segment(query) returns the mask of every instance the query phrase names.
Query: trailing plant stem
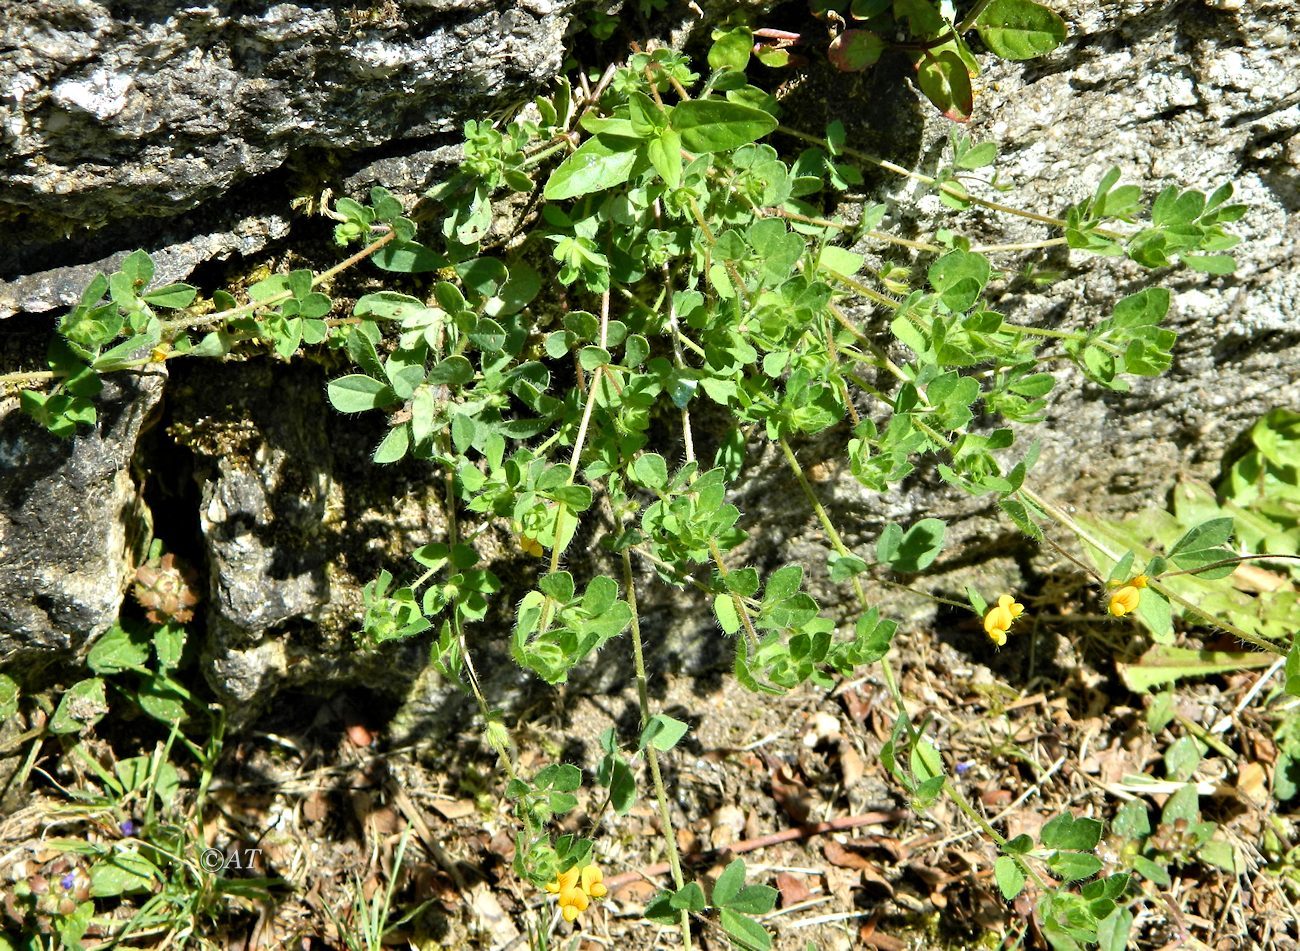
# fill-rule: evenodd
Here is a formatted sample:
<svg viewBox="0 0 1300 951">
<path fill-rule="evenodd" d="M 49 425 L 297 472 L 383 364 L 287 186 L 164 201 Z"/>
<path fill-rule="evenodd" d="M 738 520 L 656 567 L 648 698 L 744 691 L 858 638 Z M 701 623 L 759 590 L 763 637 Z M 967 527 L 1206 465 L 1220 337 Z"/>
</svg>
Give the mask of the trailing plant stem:
<svg viewBox="0 0 1300 951">
<path fill-rule="evenodd" d="M 648 686 L 634 582 L 629 551 L 625 548 L 621 554 L 628 605 L 631 610 L 630 634 L 633 650 L 633 656 L 642 730 L 646 728 L 650 720 Z M 685 884 L 677 849 L 669 804 L 658 761 L 657 750 L 652 743 L 646 743 L 644 747 L 660 814 L 663 837 L 675 888 L 682 889 Z M 684 950 L 691 951 L 689 912 L 683 908 L 680 912 L 680 933 Z"/>
<path fill-rule="evenodd" d="M 1220 627 L 1237 638 L 1263 650 L 1280 655 L 1285 655 L 1286 651 L 1265 639 L 1249 633 L 1221 617 L 1214 616 L 1153 578 L 1149 583 L 1150 587 L 1166 598 L 1216 626 Z M 1083 541 L 1113 560 L 1118 561 L 1120 557 L 1113 553 L 1108 545 L 1097 538 L 1064 511 L 1026 486 L 1021 486 L 1020 493 L 1049 516 L 1072 532 Z"/>
</svg>

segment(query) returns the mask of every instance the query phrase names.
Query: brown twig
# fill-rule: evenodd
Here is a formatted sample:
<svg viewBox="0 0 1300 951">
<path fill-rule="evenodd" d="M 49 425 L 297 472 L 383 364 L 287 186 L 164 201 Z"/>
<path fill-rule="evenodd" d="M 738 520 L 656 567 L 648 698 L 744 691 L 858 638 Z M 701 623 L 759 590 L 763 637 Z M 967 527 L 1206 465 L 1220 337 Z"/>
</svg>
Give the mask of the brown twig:
<svg viewBox="0 0 1300 951">
<path fill-rule="evenodd" d="M 747 840 L 742 840 L 724 848 L 682 857 L 684 861 L 693 864 L 702 864 L 727 856 L 735 856 L 785 842 L 800 840 L 835 831 L 843 831 L 867 825 L 899 821 L 912 813 L 904 810 L 870 812 L 854 816 L 841 817 L 829 821 L 807 824 Z M 624 873 L 605 879 L 606 886 L 611 893 L 634 881 L 653 878 L 667 874 L 670 870 L 668 863 L 657 863 L 639 870 Z"/>
</svg>

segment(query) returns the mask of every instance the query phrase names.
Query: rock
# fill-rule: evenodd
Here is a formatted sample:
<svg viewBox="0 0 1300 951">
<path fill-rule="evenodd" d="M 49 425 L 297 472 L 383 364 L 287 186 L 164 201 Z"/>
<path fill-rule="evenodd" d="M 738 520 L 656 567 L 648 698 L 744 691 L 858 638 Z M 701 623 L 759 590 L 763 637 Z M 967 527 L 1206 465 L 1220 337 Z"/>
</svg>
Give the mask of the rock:
<svg viewBox="0 0 1300 951">
<path fill-rule="evenodd" d="M 113 375 L 97 402 L 98 422 L 68 441 L 51 435 L 19 411 L 16 398 L 0 401 L 0 629 L 0 660 L 21 660 L 52 651 L 74 650 L 104 631 L 116 620 L 135 561 L 133 554 L 141 518 L 137 488 L 130 469 L 140 435 L 162 395 L 166 371 L 155 368 L 146 373 Z"/>
<path fill-rule="evenodd" d="M 208 574 L 206 665 L 214 688 L 245 718 L 278 689 L 326 681 L 363 681 L 397 691 L 418 672 L 426 646 L 413 642 L 377 654 L 358 651 L 352 641 L 362 615 L 361 588 L 386 567 L 401 576 L 411 550 L 441 537 L 443 525 L 438 487 L 429 485 L 425 466 L 377 467 L 368 458 L 382 435 L 382 419 L 341 417 L 325 402 L 325 374 L 316 365 L 259 360 L 226 366 L 199 360 L 176 371 L 166 429 L 172 444 L 157 464 L 166 465 L 188 452 L 198 493 L 198 517 Z"/>
<path fill-rule="evenodd" d="M 1300 96 L 1300 7 L 1282 0 L 1235 7 L 1200 2 L 1157 6 L 1123 0 L 1092 0 L 1075 4 L 1051 4 L 1069 23 L 1069 40 L 1048 58 L 1021 64 L 983 58 L 973 122 L 961 129 L 939 117 L 912 89 L 893 93 L 917 98 L 917 109 L 893 101 L 889 122 L 850 130 L 849 142 L 888 155 L 911 152 L 921 171 L 933 171 L 951 131 L 999 144 L 998 176 L 1013 189 L 987 197 L 1052 216 L 1091 194 L 1104 171 L 1114 164 L 1151 199 L 1167 184 L 1209 192 L 1230 180 L 1251 212 L 1232 228 L 1242 236 L 1236 273 L 1218 278 L 1184 269 L 1149 272 L 1125 260 L 1092 258 L 1062 249 L 998 258 L 1007 277 L 990 288 L 991 303 L 1016 322 L 1078 327 L 1104 320 L 1120 298 L 1154 282 L 1170 287 L 1174 295 L 1168 325 L 1180 334 L 1172 368 L 1160 378 L 1134 380 L 1131 393 L 1112 393 L 1086 383 L 1073 368 L 1060 369 L 1050 417 L 1038 427 L 1018 427 L 1021 444 L 1042 440 L 1042 457 L 1031 480 L 1045 495 L 1096 515 L 1115 518 L 1163 501 L 1176 479 L 1186 476 L 1214 479 L 1226 448 L 1271 407 L 1300 404 L 1300 265 L 1293 252 L 1300 243 Z M 871 545 L 883 522 L 935 515 L 950 520 L 951 550 L 935 568 L 960 567 L 1022 544 L 1004 520 L 990 518 L 984 503 L 945 489 L 932 471 L 921 471 L 884 499 L 859 487 L 847 473 L 821 487 L 851 545 Z M 926 235 L 957 220 L 920 186 L 900 179 L 877 179 L 892 210 L 886 225 L 907 236 Z M 977 210 L 959 226 L 975 243 L 1041 240 L 1053 232 L 1016 218 Z M 1043 290 L 1014 276 L 1029 262 L 1068 273 L 1066 279 Z M 835 102 L 817 106 L 831 79 L 823 79 L 804 100 L 796 89 L 790 111 L 839 110 Z M 837 452 L 843 435 L 836 433 L 803 451 L 809 463 Z M 794 540 L 796 561 L 821 544 L 819 528 Z M 867 241 L 861 248 L 905 264 L 915 260 Z M 962 590 L 956 576 L 945 587 Z"/>
<path fill-rule="evenodd" d="M 392 0 L 349 8 L 269 2 L 182 5 L 146 0 L 124 12 L 109 4 L 76 0 L 1 0 L 0 14 L 0 164 L 0 220 L 21 227 L 28 237 L 0 254 L 0 316 L 67 305 L 84 284 L 83 270 L 139 247 L 171 253 L 170 279 L 182 279 L 199 260 L 257 249 L 279 231 L 289 202 L 282 188 L 256 212 L 261 221 L 233 221 L 225 212 L 232 189 L 290 166 L 311 175 L 353 153 L 457 133 L 465 119 L 486 116 L 515 98 L 531 96 L 560 67 L 568 4 L 562 0 L 501 6 L 493 3 Z M 206 214 L 189 231 L 158 242 L 159 223 L 202 206 Z M 113 242 L 85 240 L 84 231 L 106 229 Z"/>
<path fill-rule="evenodd" d="M 1042 459 L 1032 478 L 1042 493 L 1097 516 L 1118 516 L 1159 504 L 1180 475 L 1212 477 L 1232 440 L 1271 406 L 1300 404 L 1300 265 L 1290 253 L 1300 242 L 1299 101 L 1296 90 L 1300 10 L 1280 0 L 1243 7 L 1198 1 L 1157 7 L 1135 0 L 1086 0 L 1058 7 L 1071 22 L 1071 40 L 1041 63 L 1015 64 L 987 60 L 970 134 L 1002 144 L 998 170 L 1015 188 L 998 199 L 1053 215 L 1090 193 L 1103 170 L 1115 163 L 1150 196 L 1167 183 L 1205 189 L 1233 179 L 1252 213 L 1241 223 L 1237 273 L 1214 278 L 1183 270 L 1155 275 L 1115 259 L 1085 261 L 1057 248 L 999 259 L 1009 275 L 992 286 L 993 303 L 1015 321 L 1073 327 L 1103 319 L 1122 296 L 1158 280 L 1174 290 L 1173 325 L 1181 334 L 1172 371 L 1123 393 L 1102 392 L 1063 367 L 1051 419 L 1019 430 L 1020 443 L 1042 440 Z M 324 384 L 340 367 L 262 359 L 222 364 L 176 361 L 167 428 L 176 453 L 191 453 L 199 488 L 196 514 L 208 563 L 206 672 L 216 690 L 246 719 L 280 689 L 352 682 L 405 692 L 428 656 L 425 639 L 363 655 L 350 644 L 362 613 L 361 588 L 385 567 L 399 577 L 414 547 L 444 538 L 439 485 L 423 465 L 373 466 L 368 456 L 383 434 L 377 414 L 342 418 L 325 404 Z M 122 86 L 117 60 L 67 65 L 59 78 L 24 94 L 22 116 L 73 112 L 84 129 L 111 126 L 168 162 L 165 179 L 140 179 L 142 213 L 203 215 L 234 181 L 281 167 L 297 142 L 328 148 L 393 143 L 340 176 L 350 189 L 378 182 L 420 189 L 424 166 L 455 163 L 455 151 L 436 137 L 456 125 L 422 99 L 440 89 L 456 109 L 483 106 L 457 85 L 479 68 L 472 55 L 440 46 L 449 34 L 519 23 L 530 43 L 561 22 L 540 3 L 510 10 L 410 3 L 383 7 L 408 20 L 405 31 L 368 21 L 330 50 L 321 44 L 337 14 L 316 10 L 285 20 L 286 3 L 227 21 L 213 57 L 195 65 L 214 78 L 234 70 L 232 114 L 256 102 L 263 113 L 225 127 L 226 116 L 201 115 L 222 128 L 186 141 L 206 158 L 191 169 L 164 148 L 132 102 L 149 74 Z M 846 429 L 838 427 L 795 448 L 849 547 L 870 553 L 884 523 L 936 515 L 949 521 L 949 545 L 928 582 L 950 593 L 972 580 L 988 593 L 1010 589 L 1032 565 L 1024 539 L 984 501 L 952 492 L 928 466 L 883 497 L 861 488 L 841 464 Z M 850 143 L 932 169 L 952 128 L 919 100 L 907 77 L 883 67 L 859 76 L 815 75 L 792 87 L 785 110 L 810 126 L 868 103 L 873 121 L 850 122 Z M 828 613 L 848 621 L 858 610 L 845 589 L 825 581 L 826 539 L 777 450 L 755 451 L 733 494 L 751 537 L 732 559 L 765 572 L 788 562 L 807 565 L 810 591 Z M 650 668 L 704 672 L 730 649 L 696 593 L 667 589 L 637 562 Z M 94 216 L 95 202 L 125 200 L 110 181 L 59 179 L 68 170 L 17 174 L 26 151 L 0 168 L 32 213 Z M 451 688 L 425 670 L 393 732 L 412 736 L 463 717 L 467 704 L 448 704 Z M 892 206 L 890 228 L 922 234 L 955 220 L 910 184 L 873 177 L 871 187 Z M 508 630 L 515 597 L 504 595 L 473 646 L 485 677 L 510 692 L 524 680 L 489 633 Z M 540 568 L 488 531 L 475 542 L 512 591 L 526 591 Z M 960 220 L 973 241 L 1036 241 L 1049 233 L 1016 219 L 977 213 Z M 572 678 L 574 688 L 603 689 L 626 680 L 626 643 L 617 642 Z M 122 27 L 133 37 L 171 34 L 182 22 L 211 41 L 216 8 L 203 7 Z M 545 56 L 513 72 L 491 57 L 483 67 L 494 91 L 554 67 Z M 83 3 L 78 35 L 118 36 L 102 8 Z M 1013 275 L 1030 260 L 1069 273 L 1046 290 Z M 436 47 L 447 51 L 448 63 L 411 71 L 401 57 Z M 917 619 L 933 609 L 872 592 L 892 614 Z M 582 537 L 565 560 L 581 576 L 595 538 Z M 707 461 L 717 440 L 701 419 L 696 451 Z M 235 130 L 248 130 L 239 163 L 223 152 Z M 411 124 L 396 121 L 391 91 L 399 90 Z M 72 196 L 66 208 L 50 198 L 60 180 Z M 346 81 L 356 84 L 355 101 L 338 99 Z M 59 30 L 75 29 L 65 9 Z M 284 99 L 296 81 L 301 101 Z"/>
</svg>

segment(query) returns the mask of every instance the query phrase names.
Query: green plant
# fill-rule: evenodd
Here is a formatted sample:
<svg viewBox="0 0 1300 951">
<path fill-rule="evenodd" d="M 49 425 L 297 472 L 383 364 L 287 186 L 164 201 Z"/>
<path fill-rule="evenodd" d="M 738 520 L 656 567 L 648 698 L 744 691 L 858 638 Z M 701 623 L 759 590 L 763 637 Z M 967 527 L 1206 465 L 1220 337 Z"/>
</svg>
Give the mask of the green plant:
<svg viewBox="0 0 1300 951">
<path fill-rule="evenodd" d="M 219 916 L 269 898 L 276 879 L 227 875 L 225 857 L 205 843 L 203 825 L 206 797 L 222 747 L 224 724 L 219 708 L 206 709 L 174 676 L 184 648 L 185 630 L 173 624 L 143 625 L 125 622 L 110 629 L 93 645 L 85 661 L 94 675 L 66 689 L 48 719 L 44 734 L 59 741 L 64 765 L 78 780 L 62 790 L 66 801 L 48 808 L 48 817 L 62 826 L 81 826 L 82 836 L 45 838 L 44 845 L 59 856 L 15 884 L 3 908 L 11 925 L 32 937 L 56 933 L 62 947 L 80 949 L 88 931 L 119 941 L 153 935 L 181 944 Z M 148 753 L 104 763 L 88 736 L 112 708 L 120 721 L 141 714 L 169 727 L 166 739 Z M 128 916 L 114 915 L 103 906 L 129 900 Z M 173 758 L 182 750 L 190 761 L 183 774 Z M 195 792 L 183 791 L 183 779 L 192 782 Z M 190 730 L 203 735 L 201 742 L 189 738 Z"/>
<path fill-rule="evenodd" d="M 967 37 L 974 32 L 986 50 L 999 58 L 1017 61 L 1048 55 L 1067 38 L 1066 22 L 1048 7 L 1033 0 L 976 0 L 963 4 L 925 0 L 809 0 L 813 13 L 827 21 L 833 35 L 826 52 L 831 65 L 844 72 L 857 72 L 873 66 L 889 53 L 906 56 L 915 71 L 918 90 L 947 118 L 963 123 L 971 118 L 976 93 L 973 82 L 981 70 Z M 744 71 L 752 49 L 762 64 L 777 68 L 795 64 L 788 48 L 811 40 L 800 34 L 768 28 L 751 31 L 748 26 L 738 25 L 716 31 L 709 65 Z M 955 9 L 966 7 L 960 18 Z M 846 17 L 856 25 L 848 28 Z"/>
<path fill-rule="evenodd" d="M 473 694 L 518 822 L 514 867 L 521 877 L 558 895 L 567 919 L 601 896 L 591 837 L 555 833 L 555 820 L 578 807 L 583 771 L 560 762 L 520 776 L 508 730 L 485 694 L 464 629 L 483 620 L 506 586 L 480 562 L 475 540 L 493 524 L 511 532 L 524 556 L 542 560 L 536 586 L 520 596 L 508 648 L 516 663 L 554 685 L 626 632 L 641 711 L 637 738 L 606 734 L 597 777 L 616 813 L 627 812 L 639 793 L 634 765 L 646 765 L 674 884 L 651 903 L 650 917 L 676 923 L 688 950 L 696 918 L 718 924 L 739 947 L 768 948 L 772 939 L 755 917 L 772 908 L 772 889 L 746 884 L 743 862 L 732 863 L 707 898 L 679 862 L 659 759 L 676 749 L 688 727 L 650 705 L 633 558 L 666 583 L 695 588 L 734 647 L 734 676 L 754 693 L 780 694 L 808 681 L 823 686 L 877 662 L 899 715 L 881 759 L 918 809 L 946 797 L 998 846 L 997 881 L 1008 898 L 1032 881 L 1045 934 L 1064 949 L 1119 934 L 1126 876 L 1096 879 L 1099 823 L 1062 814 L 1044 828 L 1039 844 L 1004 837 L 966 801 L 923 723 L 911 721 L 889 656 L 897 625 L 872 606 L 870 591 L 909 584 L 945 551 L 945 524 L 934 517 L 884 528 L 873 551 L 849 549 L 798 459 L 798 441 L 842 425 L 846 467 L 866 489 L 884 494 L 921 466 L 969 494 L 991 497 L 1015 526 L 1036 540 L 1055 522 L 1094 548 L 1116 588 L 1111 614 L 1137 613 L 1160 639 L 1172 634 L 1172 604 L 1190 606 L 1180 587 L 1223 574 L 1241 561 L 1221 520 L 1197 520 L 1157 555 L 1063 512 L 1029 483 L 1039 449 L 1022 434 L 1044 417 L 1058 379 L 1042 370 L 1044 360 L 1070 360 L 1087 380 L 1115 391 L 1169 367 L 1175 334 L 1163 326 L 1171 294 L 1154 285 L 1123 298 L 1100 323 L 1076 329 L 1021 324 L 994 310 L 986 297 L 999 253 L 1066 245 L 1102 256 L 1122 254 L 1148 268 L 1176 264 L 1222 274 L 1234 239 L 1224 228 L 1245 210 L 1228 202 L 1233 188 L 1162 192 L 1149 209 L 1113 169 L 1061 219 L 984 198 L 968 173 L 996 163 L 996 148 L 954 135 L 949 162 L 929 177 L 852 148 L 838 123 L 821 135 L 783 125 L 777 100 L 748 81 L 735 32 L 719 35 L 705 77 L 673 50 L 638 52 L 581 100 L 565 85 L 536 104 L 535 118 L 498 127 L 469 122 L 462 170 L 409 206 L 382 188 L 330 208 L 338 244 L 363 246 L 331 270 L 272 275 L 252 285 L 245 304 L 220 291 L 196 307 L 194 288 L 149 289 L 148 255 L 134 254 L 119 274 L 96 280 L 63 324 L 46 372 L 21 374 L 26 410 L 61 436 L 92 418 L 98 375 L 162 360 L 269 351 L 286 360 L 308 345 L 332 348 L 352 366 L 328 384 L 328 400 L 340 413 L 382 413 L 388 425 L 373 460 L 425 462 L 445 486 L 447 538 L 412 553 L 424 572 L 405 585 L 386 570 L 364 590 L 363 645 L 434 632 L 433 663 Z M 730 492 L 757 445 L 778 451 L 826 535 L 828 577 L 851 587 L 858 609 L 849 625 L 837 624 L 805 590 L 808 566 L 786 565 L 766 574 L 736 562 L 746 523 Z M 869 206 L 856 224 L 823 216 L 819 201 L 861 178 L 857 163 L 908 176 L 938 194 L 956 214 L 975 206 L 1028 219 L 1056 232 L 1042 241 L 981 247 L 952 229 L 919 240 L 880 230 L 885 208 Z M 1012 12 L 1039 6 L 1018 0 L 976 4 L 956 26 L 921 1 L 853 6 L 861 15 L 907 20 L 922 66 L 947 83 L 939 102 L 967 111 L 957 75 L 967 76 L 966 29 L 1011 53 L 1048 43 L 1002 33 Z M 433 274 L 432 291 L 381 290 L 362 295 L 344 316 L 326 293 L 330 280 L 366 260 L 394 275 Z M 98 669 L 130 670 L 182 699 L 154 640 L 159 667 L 143 667 L 148 648 L 125 632 L 96 646 Z M 540 197 L 540 218 L 512 252 L 498 251 L 493 235 L 520 230 L 496 201 L 503 190 Z M 584 578 L 560 566 L 584 521 L 615 568 Z M 1009 595 L 992 609 L 973 591 L 967 609 L 1003 644 L 1019 606 Z M 68 733 L 94 718 L 105 684 L 92 677 L 64 713 Z M 926 256 L 916 275 L 853 250 L 859 238 L 878 250 L 903 247 Z M 388 905 L 365 909 L 366 935 L 383 937 Z M 1238 637 L 1276 653 L 1287 647 L 1233 625 Z M 763 140 L 775 134 L 808 147 L 790 157 Z M 876 322 L 849 315 L 850 302 L 876 307 Z"/>
<path fill-rule="evenodd" d="M 392 931 L 417 918 L 431 902 L 425 900 L 397 919 L 393 919 L 393 900 L 400 877 L 410 832 L 407 828 L 400 837 L 393 855 L 392 869 L 385 887 L 376 890 L 368 901 L 365 897 L 361 880 L 354 876 L 352 891 L 353 897 L 351 915 L 345 922 L 327 905 L 327 912 L 338 936 L 349 951 L 377 951 L 385 946 L 385 939 Z M 372 854 L 371 865 L 376 865 L 378 854 Z"/>
</svg>

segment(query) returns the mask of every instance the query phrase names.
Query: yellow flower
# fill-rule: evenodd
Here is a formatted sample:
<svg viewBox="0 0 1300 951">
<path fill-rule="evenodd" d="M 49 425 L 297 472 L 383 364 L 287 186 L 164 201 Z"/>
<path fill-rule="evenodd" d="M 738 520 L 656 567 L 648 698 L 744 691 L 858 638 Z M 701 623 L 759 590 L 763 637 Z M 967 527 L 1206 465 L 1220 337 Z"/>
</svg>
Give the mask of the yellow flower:
<svg viewBox="0 0 1300 951">
<path fill-rule="evenodd" d="M 558 896 L 562 915 L 567 922 L 574 922 L 581 912 L 587 909 L 591 899 L 603 898 L 608 892 L 602 881 L 603 877 L 601 870 L 594 863 L 584 866 L 580 869 L 576 866 L 558 874 L 557 879 L 545 886 L 547 891 Z"/>
<path fill-rule="evenodd" d="M 1009 595 L 1003 595 L 999 597 L 998 604 L 988 611 L 984 620 L 984 628 L 989 637 L 996 645 L 1001 646 L 1005 645 L 1007 633 L 1012 624 L 1024 611 L 1024 606 L 1016 601 Z"/>
<path fill-rule="evenodd" d="M 535 557 L 540 557 L 543 553 L 543 548 L 538 540 L 526 534 L 520 534 L 518 538 L 519 546 L 523 553 Z"/>
<path fill-rule="evenodd" d="M 1110 614 L 1116 617 L 1122 617 L 1134 611 L 1138 606 L 1140 598 L 1139 584 L 1131 583 L 1113 592 L 1111 596 L 1108 609 Z M 1146 578 L 1139 576 L 1144 583 Z"/>
</svg>

